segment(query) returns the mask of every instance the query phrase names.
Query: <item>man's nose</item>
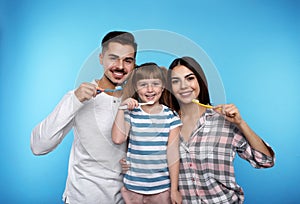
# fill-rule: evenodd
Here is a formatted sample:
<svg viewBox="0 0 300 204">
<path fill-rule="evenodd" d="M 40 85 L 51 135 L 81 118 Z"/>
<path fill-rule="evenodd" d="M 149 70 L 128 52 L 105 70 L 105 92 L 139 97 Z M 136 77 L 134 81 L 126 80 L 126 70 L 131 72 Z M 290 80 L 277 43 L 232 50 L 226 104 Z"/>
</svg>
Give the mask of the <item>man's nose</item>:
<svg viewBox="0 0 300 204">
<path fill-rule="evenodd" d="M 121 69 L 125 68 L 124 67 L 124 61 L 122 59 L 118 59 L 116 63 L 116 66 Z"/>
</svg>

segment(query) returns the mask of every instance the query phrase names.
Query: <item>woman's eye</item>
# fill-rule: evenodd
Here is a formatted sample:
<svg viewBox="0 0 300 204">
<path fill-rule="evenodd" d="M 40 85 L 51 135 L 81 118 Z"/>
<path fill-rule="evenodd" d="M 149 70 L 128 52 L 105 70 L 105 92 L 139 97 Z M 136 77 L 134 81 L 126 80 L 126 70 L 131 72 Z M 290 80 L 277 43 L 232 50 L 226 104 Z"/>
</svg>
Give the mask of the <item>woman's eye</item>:
<svg viewBox="0 0 300 204">
<path fill-rule="evenodd" d="M 191 76 L 186 79 L 189 81 L 191 81 L 195 79 L 195 77 L 193 76 Z"/>
</svg>

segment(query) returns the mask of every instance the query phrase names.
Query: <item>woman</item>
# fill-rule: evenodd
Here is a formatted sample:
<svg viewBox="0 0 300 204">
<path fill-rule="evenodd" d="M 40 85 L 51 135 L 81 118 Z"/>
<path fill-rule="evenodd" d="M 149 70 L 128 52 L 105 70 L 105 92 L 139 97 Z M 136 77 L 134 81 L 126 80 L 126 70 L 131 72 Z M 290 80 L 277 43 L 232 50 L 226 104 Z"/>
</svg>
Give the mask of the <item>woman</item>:
<svg viewBox="0 0 300 204">
<path fill-rule="evenodd" d="M 203 107 L 191 101 L 196 98 L 200 103 L 210 104 L 210 101 L 206 77 L 200 65 L 192 57 L 182 57 L 174 60 L 171 64 L 168 72 L 167 87 L 172 93 L 169 98 L 169 106 L 179 113 L 183 124 L 180 137 L 180 164 L 179 189 L 182 195 L 182 203 L 243 203 L 244 199 L 244 194 L 242 189 L 236 182 L 233 163 L 236 152 L 242 158 L 248 161 L 254 168 L 266 168 L 274 166 L 274 153 L 270 147 L 257 135 L 253 131 L 242 118 L 236 106 L 232 104 L 220 105 L 210 108 Z"/>
</svg>

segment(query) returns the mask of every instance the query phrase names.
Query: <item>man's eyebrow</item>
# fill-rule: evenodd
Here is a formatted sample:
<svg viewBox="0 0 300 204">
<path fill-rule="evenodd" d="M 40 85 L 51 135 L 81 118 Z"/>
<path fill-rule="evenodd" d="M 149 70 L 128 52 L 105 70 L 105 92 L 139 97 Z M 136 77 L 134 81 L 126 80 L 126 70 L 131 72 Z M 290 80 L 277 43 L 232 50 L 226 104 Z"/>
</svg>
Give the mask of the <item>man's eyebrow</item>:
<svg viewBox="0 0 300 204">
<path fill-rule="evenodd" d="M 130 60 L 134 61 L 135 59 L 132 57 L 127 57 L 123 60 Z"/>
<path fill-rule="evenodd" d="M 119 58 L 119 56 L 114 54 L 109 54 L 109 56 L 117 58 Z"/>
<path fill-rule="evenodd" d="M 115 54 L 111 54 L 113 53 L 109 54 L 108 56 L 120 59 L 120 56 L 119 56 Z M 134 61 L 136 59 L 132 57 L 127 57 L 123 59 L 126 60 L 130 60 Z"/>
</svg>

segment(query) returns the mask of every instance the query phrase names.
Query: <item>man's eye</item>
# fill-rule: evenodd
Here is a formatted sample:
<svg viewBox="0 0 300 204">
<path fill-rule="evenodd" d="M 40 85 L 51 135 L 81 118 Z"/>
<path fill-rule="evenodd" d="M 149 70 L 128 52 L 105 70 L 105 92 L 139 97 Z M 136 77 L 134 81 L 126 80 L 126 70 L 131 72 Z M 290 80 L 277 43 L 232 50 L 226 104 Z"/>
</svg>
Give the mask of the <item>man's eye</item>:
<svg viewBox="0 0 300 204">
<path fill-rule="evenodd" d="M 133 60 L 131 59 L 126 59 L 125 62 L 129 64 L 132 64 L 133 62 Z"/>
<path fill-rule="evenodd" d="M 115 57 L 110 57 L 110 60 L 115 61 L 118 59 Z"/>
<path fill-rule="evenodd" d="M 171 80 L 172 84 L 175 84 L 179 83 L 179 80 L 172 80 L 172 82 Z"/>
</svg>

